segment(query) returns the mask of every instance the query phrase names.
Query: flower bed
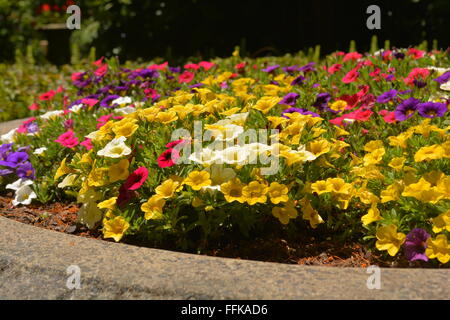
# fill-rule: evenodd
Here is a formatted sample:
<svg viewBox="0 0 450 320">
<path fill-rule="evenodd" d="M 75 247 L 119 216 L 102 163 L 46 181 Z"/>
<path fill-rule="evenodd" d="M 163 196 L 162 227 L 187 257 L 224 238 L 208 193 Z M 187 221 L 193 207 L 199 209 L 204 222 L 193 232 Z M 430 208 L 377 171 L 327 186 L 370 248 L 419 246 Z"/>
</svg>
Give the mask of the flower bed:
<svg viewBox="0 0 450 320">
<path fill-rule="evenodd" d="M 115 60 L 96 60 L 91 69 L 71 74 L 72 85 L 78 90 L 50 91 L 39 96 L 51 111 L 25 121 L 19 128 L 1 136 L 3 144 L 0 148 L 2 185 L 15 192 L 13 206 L 76 199 L 80 206 L 78 221 L 91 229 L 101 229 L 104 237 L 119 241 L 126 239 L 143 244 L 163 244 L 184 250 L 203 252 L 230 242 L 276 234 L 280 238 L 296 239 L 300 233 L 338 243 L 357 241 L 382 252 L 384 261 L 400 258 L 427 262 L 431 266 L 449 266 L 450 246 L 447 239 L 450 229 L 450 150 L 447 90 L 450 86 L 449 60 L 446 52 L 424 52 L 417 49 L 378 52 L 374 55 L 337 52 L 314 64 L 301 56 L 252 60 L 241 59 L 237 50 L 231 58 L 172 67 L 166 63 L 133 69 L 121 68 Z"/>
</svg>

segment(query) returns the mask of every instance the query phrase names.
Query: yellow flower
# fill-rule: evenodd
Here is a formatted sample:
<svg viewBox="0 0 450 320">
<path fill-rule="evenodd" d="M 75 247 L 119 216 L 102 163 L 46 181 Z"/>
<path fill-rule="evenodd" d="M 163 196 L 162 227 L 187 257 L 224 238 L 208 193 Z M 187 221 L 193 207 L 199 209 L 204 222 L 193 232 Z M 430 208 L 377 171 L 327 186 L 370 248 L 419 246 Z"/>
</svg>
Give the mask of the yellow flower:
<svg viewBox="0 0 450 320">
<path fill-rule="evenodd" d="M 100 209 L 106 209 L 110 210 L 114 209 L 114 208 L 116 204 L 117 197 L 112 197 L 100 203 L 96 206 Z"/>
<path fill-rule="evenodd" d="M 316 181 L 315 183 L 311 184 L 311 191 L 316 193 L 319 195 L 323 194 L 324 193 L 328 193 L 333 191 L 333 185 L 330 183 L 324 180 L 320 180 L 322 181 Z"/>
<path fill-rule="evenodd" d="M 115 134 L 116 135 L 115 137 L 117 138 L 123 136 L 128 138 L 129 137 L 133 135 L 134 133 L 139 127 L 135 122 L 137 121 L 135 120 L 130 120 L 127 118 L 125 118 L 120 121 L 116 123 L 112 130 Z M 125 120 L 128 120 L 125 122 L 121 122 Z"/>
<path fill-rule="evenodd" d="M 156 194 L 166 199 L 172 197 L 177 190 L 180 184 L 179 182 L 172 179 L 167 179 L 169 180 L 166 180 L 159 186 L 155 189 Z"/>
<path fill-rule="evenodd" d="M 396 225 L 391 224 L 387 226 L 383 226 L 377 229 L 376 238 L 377 238 L 376 247 L 379 251 L 387 250 L 390 256 L 395 256 L 406 239 L 406 235 L 402 233 L 398 233 Z"/>
<path fill-rule="evenodd" d="M 392 168 L 397 171 L 401 171 L 404 165 L 404 163 L 406 159 L 403 157 L 395 157 L 390 161 L 388 165 Z"/>
<path fill-rule="evenodd" d="M 400 197 L 403 191 L 403 187 L 400 183 L 396 182 L 393 183 L 393 184 L 387 187 L 387 189 L 382 191 L 380 195 L 381 197 L 381 202 L 384 203 L 392 201 L 396 201 L 401 198 Z"/>
<path fill-rule="evenodd" d="M 402 196 L 407 197 L 413 197 L 419 200 L 420 200 L 422 192 L 431 188 L 431 184 L 428 182 L 423 178 L 421 178 L 418 183 L 413 183 L 409 185 L 406 186 L 402 194 Z"/>
<path fill-rule="evenodd" d="M 169 111 L 165 112 L 159 112 L 155 119 L 164 124 L 167 124 L 176 121 L 178 118 L 177 113 L 173 111 Z"/>
<path fill-rule="evenodd" d="M 380 140 L 373 140 L 369 142 L 364 146 L 364 151 L 369 152 L 369 153 L 381 148 L 383 148 L 383 142 Z"/>
<path fill-rule="evenodd" d="M 338 100 L 336 101 L 330 105 L 330 107 L 332 110 L 339 111 L 344 111 L 348 105 L 348 103 L 346 101 L 342 100 Z"/>
<path fill-rule="evenodd" d="M 129 162 L 127 159 L 123 159 L 116 163 L 110 166 L 108 173 L 109 177 L 111 183 L 113 183 L 120 180 L 124 180 L 128 178 L 129 174 L 128 167 L 129 169 Z"/>
<path fill-rule="evenodd" d="M 104 238 L 113 238 L 116 242 L 120 241 L 124 234 L 128 229 L 130 225 L 129 224 L 123 217 L 119 216 L 109 220 L 104 223 L 103 228 Z"/>
<path fill-rule="evenodd" d="M 88 176 L 88 185 L 90 186 L 94 186 L 98 187 L 107 184 L 107 175 L 108 169 L 106 168 L 94 168 L 96 169 L 92 169 Z"/>
<path fill-rule="evenodd" d="M 420 162 L 424 161 L 435 160 L 443 158 L 445 154 L 445 152 L 444 148 L 439 145 L 435 145 L 431 146 L 423 147 L 417 151 L 414 157 L 415 162 Z"/>
<path fill-rule="evenodd" d="M 324 223 L 324 221 L 320 215 L 318 213 L 312 206 L 308 198 L 304 197 L 303 199 L 299 201 L 303 215 L 302 216 L 303 219 L 309 221 L 310 225 L 313 229 L 317 228 L 318 224 Z"/>
<path fill-rule="evenodd" d="M 210 178 L 210 173 L 206 171 L 192 171 L 184 181 L 184 184 L 191 186 L 192 189 L 197 191 L 199 190 L 203 187 L 209 186 L 213 183 L 212 182 Z"/>
<path fill-rule="evenodd" d="M 319 139 L 309 143 L 308 146 L 307 150 L 314 154 L 314 156 L 318 157 L 330 151 L 330 143 L 325 139 Z"/>
<path fill-rule="evenodd" d="M 242 191 L 244 186 L 238 178 L 235 178 L 225 183 L 221 184 L 220 189 L 220 190 L 224 195 L 226 201 L 230 202 L 237 201 L 241 203 L 245 203 L 245 199 L 243 198 Z"/>
<path fill-rule="evenodd" d="M 433 227 L 433 232 L 435 233 L 439 233 L 445 230 L 449 232 L 450 232 L 450 210 L 446 212 L 441 214 L 437 217 L 432 219 Z"/>
<path fill-rule="evenodd" d="M 91 149 L 88 153 L 84 153 L 81 158 L 78 162 L 78 164 L 85 163 L 92 164 L 93 162 L 92 158 L 91 157 L 92 151 Z"/>
<path fill-rule="evenodd" d="M 160 219 L 162 218 L 163 208 L 166 202 L 164 198 L 162 196 L 158 195 L 153 195 L 146 203 L 142 204 L 141 209 L 145 214 L 145 218 L 146 220 L 155 219 Z"/>
<path fill-rule="evenodd" d="M 397 136 L 394 136 L 388 137 L 389 143 L 391 146 L 398 147 L 405 149 L 408 147 L 407 142 L 412 135 L 414 133 L 410 132 L 404 132 Z"/>
<path fill-rule="evenodd" d="M 66 162 L 67 158 L 64 158 L 61 162 L 59 168 L 58 168 L 54 177 L 54 180 L 56 180 L 60 177 L 66 174 L 71 173 L 75 173 L 76 171 L 67 167 Z"/>
<path fill-rule="evenodd" d="M 363 159 L 364 162 L 364 166 L 367 166 L 379 164 L 382 160 L 384 153 L 385 155 L 385 150 L 384 148 L 380 148 L 375 150 L 365 155 Z"/>
<path fill-rule="evenodd" d="M 380 216 L 380 212 L 376 205 L 377 204 L 373 205 L 372 205 L 367 214 L 361 217 L 361 221 L 362 221 L 364 226 L 366 226 L 372 223 L 384 219 Z"/>
<path fill-rule="evenodd" d="M 427 249 L 426 247 L 425 253 L 428 258 L 433 259 L 437 258 L 440 262 L 444 264 L 450 261 L 450 247 L 446 236 L 447 235 L 441 234 L 437 236 L 435 240 L 428 238 L 426 243 L 427 245 Z"/>
<path fill-rule="evenodd" d="M 277 97 L 270 97 L 264 96 L 266 97 L 262 97 L 253 107 L 253 108 L 258 110 L 264 113 L 265 114 L 267 113 L 281 101 L 281 99 Z"/>
<path fill-rule="evenodd" d="M 284 207 L 275 207 L 272 209 L 272 213 L 274 217 L 278 218 L 281 223 L 285 225 L 287 225 L 288 224 L 290 219 L 294 219 L 298 217 L 298 213 L 294 205 L 291 201 L 288 201 Z"/>
<path fill-rule="evenodd" d="M 194 208 L 200 207 L 204 205 L 204 204 L 203 200 L 198 197 L 194 197 L 191 204 Z"/>
<path fill-rule="evenodd" d="M 267 200 L 267 196 L 266 196 L 268 189 L 267 185 L 260 183 L 257 181 L 252 181 L 246 186 L 242 189 L 242 193 L 245 200 L 249 205 L 253 205 L 257 203 L 265 203 Z"/>
<path fill-rule="evenodd" d="M 326 182 L 331 185 L 332 189 L 332 192 L 337 193 L 343 194 L 347 194 L 351 191 L 352 187 L 352 185 L 347 183 L 341 178 L 328 178 Z"/>
<path fill-rule="evenodd" d="M 269 187 L 268 192 L 270 199 L 273 204 L 278 204 L 281 202 L 287 202 L 289 199 L 288 195 L 287 195 L 289 190 L 287 186 L 282 184 L 280 184 L 277 182 L 272 182 Z"/>
</svg>

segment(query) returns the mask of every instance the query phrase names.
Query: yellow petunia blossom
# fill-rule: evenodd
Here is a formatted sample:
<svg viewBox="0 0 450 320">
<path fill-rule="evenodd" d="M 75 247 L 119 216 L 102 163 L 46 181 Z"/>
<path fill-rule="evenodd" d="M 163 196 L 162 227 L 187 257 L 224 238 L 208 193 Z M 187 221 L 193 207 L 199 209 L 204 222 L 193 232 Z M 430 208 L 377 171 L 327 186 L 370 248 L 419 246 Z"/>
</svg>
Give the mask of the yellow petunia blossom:
<svg viewBox="0 0 450 320">
<path fill-rule="evenodd" d="M 314 156 L 318 157 L 324 154 L 329 152 L 331 150 L 330 143 L 325 139 L 320 139 L 313 141 L 308 144 L 307 150 L 314 154 Z"/>
<path fill-rule="evenodd" d="M 289 200 L 288 193 L 289 190 L 287 186 L 279 183 L 277 182 L 272 182 L 269 187 L 268 192 L 270 199 L 273 204 L 278 204 L 281 202 L 286 202 Z"/>
<path fill-rule="evenodd" d="M 105 222 L 103 226 L 103 230 L 104 238 L 112 238 L 117 242 L 119 242 L 122 238 L 124 234 L 128 229 L 130 225 L 129 224 L 123 217 L 119 216 L 116 217 Z"/>
<path fill-rule="evenodd" d="M 124 180 L 128 178 L 129 174 L 128 167 L 129 169 L 129 162 L 127 159 L 123 159 L 116 163 L 114 164 L 109 167 L 108 174 L 111 183 L 113 183 L 120 180 Z"/>
<path fill-rule="evenodd" d="M 338 100 L 336 101 L 330 105 L 330 108 L 333 110 L 342 112 L 343 111 L 347 108 L 348 104 L 346 101 L 342 100 Z"/>
<path fill-rule="evenodd" d="M 333 185 L 330 183 L 324 180 L 320 180 L 322 181 L 316 181 L 316 182 L 311 184 L 311 191 L 316 193 L 319 195 L 326 193 L 329 193 L 333 191 Z"/>
<path fill-rule="evenodd" d="M 241 203 L 245 203 L 245 199 L 243 197 L 242 191 L 244 186 L 238 178 L 234 178 L 229 181 L 220 185 L 220 190 L 224 195 L 226 201 L 230 202 L 237 201 Z"/>
<path fill-rule="evenodd" d="M 162 196 L 158 195 L 153 195 L 147 202 L 141 205 L 141 209 L 145 214 L 145 218 L 146 220 L 155 219 L 160 219 L 162 218 L 163 208 L 166 202 L 164 198 Z"/>
<path fill-rule="evenodd" d="M 184 184 L 189 185 L 193 190 L 197 191 L 201 189 L 203 187 L 209 186 L 212 184 L 212 180 L 210 178 L 210 173 L 206 171 L 192 171 L 184 181 Z"/>
<path fill-rule="evenodd" d="M 442 234 L 441 234 L 437 236 L 435 240 L 431 238 L 432 237 L 428 238 L 426 243 L 427 247 L 425 251 L 426 256 L 431 259 L 438 259 L 438 261 L 444 264 L 445 264 L 450 261 L 450 246 L 447 239 L 446 235 Z"/>
<path fill-rule="evenodd" d="M 364 151 L 369 152 L 369 153 L 375 151 L 375 150 L 383 148 L 383 142 L 380 140 L 373 140 L 364 145 Z"/>
<path fill-rule="evenodd" d="M 399 172 L 400 171 L 401 171 L 403 167 L 406 160 L 404 157 L 395 157 L 389 162 L 388 166 Z"/>
<path fill-rule="evenodd" d="M 159 186 L 155 189 L 156 194 L 166 199 L 173 197 L 173 196 L 179 187 L 180 183 L 179 182 L 172 179 L 167 179 Z"/>
<path fill-rule="evenodd" d="M 442 146 L 438 145 L 433 145 L 431 146 L 423 147 L 417 151 L 414 157 L 415 162 L 419 162 L 426 161 L 435 160 L 443 158 L 445 154 L 445 151 Z"/>
<path fill-rule="evenodd" d="M 246 186 L 242 189 L 242 193 L 243 197 L 248 204 L 250 205 L 254 205 L 257 203 L 264 203 L 268 200 L 266 195 L 268 190 L 267 184 L 260 183 L 257 181 L 252 181 Z"/>
<path fill-rule="evenodd" d="M 274 217 L 278 218 L 281 223 L 285 225 L 289 223 L 290 219 L 294 219 L 297 218 L 298 214 L 297 210 L 292 202 L 288 202 L 284 207 L 275 207 L 272 209 L 272 213 Z"/>
<path fill-rule="evenodd" d="M 431 219 L 431 220 L 433 224 L 433 229 L 432 229 L 434 233 L 439 233 L 445 230 L 449 232 L 450 232 L 450 210 L 446 212 L 441 214 L 435 218 Z"/>
<path fill-rule="evenodd" d="M 76 171 L 72 169 L 69 168 L 66 164 L 67 158 L 64 158 L 61 162 L 59 168 L 58 168 L 54 177 L 54 180 L 56 180 L 60 177 L 66 174 L 71 173 L 75 173 Z"/>
<path fill-rule="evenodd" d="M 377 230 L 376 235 L 377 240 L 376 243 L 376 248 L 381 251 L 387 250 L 390 256 L 395 256 L 398 252 L 402 245 L 406 239 L 406 235 L 402 233 L 398 233 L 396 225 L 391 224 L 391 225 L 379 227 Z"/>
<path fill-rule="evenodd" d="M 98 203 L 97 207 L 100 209 L 106 209 L 111 210 L 115 208 L 117 197 L 112 197 L 102 202 Z"/>
<path fill-rule="evenodd" d="M 379 221 L 383 219 L 380 214 L 380 212 L 376 205 L 377 204 L 373 205 L 372 205 L 367 214 L 361 217 L 361 220 L 364 226 L 366 226 L 374 222 Z"/>
<path fill-rule="evenodd" d="M 301 210 L 303 214 L 302 217 L 303 219 L 309 221 L 310 225 L 313 229 L 317 228 L 318 225 L 324 223 L 324 221 L 317 211 L 312 206 L 308 198 L 305 197 L 299 201 L 300 207 L 301 205 Z"/>
</svg>

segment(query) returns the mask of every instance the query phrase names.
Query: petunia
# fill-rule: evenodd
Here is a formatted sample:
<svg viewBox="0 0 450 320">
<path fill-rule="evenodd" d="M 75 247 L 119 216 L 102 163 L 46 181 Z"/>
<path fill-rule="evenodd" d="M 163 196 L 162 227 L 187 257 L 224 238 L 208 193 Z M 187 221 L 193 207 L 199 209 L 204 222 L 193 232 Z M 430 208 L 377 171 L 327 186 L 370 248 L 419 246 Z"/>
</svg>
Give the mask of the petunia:
<svg viewBox="0 0 450 320">
<path fill-rule="evenodd" d="M 106 108 L 111 108 L 115 106 L 111 103 L 116 99 L 121 97 L 118 95 L 109 95 L 103 99 L 100 103 L 100 106 Z"/>
<path fill-rule="evenodd" d="M 420 102 L 420 100 L 411 97 L 406 100 L 405 100 L 399 105 L 397 107 L 394 112 L 396 120 L 399 121 L 404 121 L 410 118 L 414 115 L 417 110 L 417 107 Z"/>
<path fill-rule="evenodd" d="M 158 165 L 160 168 L 164 168 L 174 166 L 179 158 L 180 157 L 179 153 L 176 149 L 170 148 L 162 153 L 157 159 Z"/>
<path fill-rule="evenodd" d="M 426 247 L 427 247 L 426 243 L 430 235 L 423 229 L 419 228 L 415 228 L 406 236 L 406 240 L 404 244 L 405 256 L 410 261 L 414 261 L 418 260 L 427 261 L 429 260 L 425 253 Z"/>
<path fill-rule="evenodd" d="M 193 80 L 195 76 L 194 73 L 187 71 L 186 71 L 180 75 L 179 78 L 178 82 L 181 83 L 189 83 Z"/>
<path fill-rule="evenodd" d="M 418 112 L 422 117 L 431 118 L 441 117 L 444 116 L 448 109 L 446 104 L 444 103 L 424 102 L 426 103 L 421 103 L 417 105 L 417 108 Z"/>
<path fill-rule="evenodd" d="M 295 93 L 288 93 L 287 95 L 283 97 L 283 98 L 279 103 L 279 104 L 286 105 L 294 106 L 295 105 L 297 100 L 300 96 L 299 94 Z"/>
<path fill-rule="evenodd" d="M 386 92 L 379 96 L 378 95 L 377 102 L 380 103 L 387 103 L 393 100 L 397 96 L 398 92 L 397 90 L 393 89 Z"/>
<path fill-rule="evenodd" d="M 291 83 L 291 86 L 299 85 L 303 84 L 306 79 L 304 76 L 300 75 L 294 79 Z"/>
<path fill-rule="evenodd" d="M 24 179 L 29 179 L 34 180 L 35 178 L 35 170 L 30 162 L 26 162 L 19 165 L 16 170 L 16 174 L 19 178 Z"/>
<path fill-rule="evenodd" d="M 450 71 L 448 71 L 446 72 L 440 76 L 435 79 L 432 79 L 435 81 L 442 85 L 442 84 L 446 83 L 450 81 Z"/>
<path fill-rule="evenodd" d="M 358 73 L 357 69 L 354 69 L 350 71 L 343 77 L 345 78 L 342 78 L 342 82 L 346 83 L 347 84 L 351 83 L 357 80 L 359 76 L 359 71 Z"/>
<path fill-rule="evenodd" d="M 139 189 L 144 183 L 148 177 L 149 172 L 147 168 L 143 167 L 139 167 L 139 168 L 129 175 L 127 179 L 123 185 L 123 188 L 128 191 L 133 191 Z"/>
<path fill-rule="evenodd" d="M 113 158 L 119 158 L 130 154 L 131 153 L 131 149 L 125 144 L 126 137 L 122 136 L 120 137 L 112 140 L 102 149 L 97 152 L 98 155 L 101 156 Z"/>
<path fill-rule="evenodd" d="M 39 97 L 39 100 L 44 101 L 52 100 L 53 98 L 56 94 L 57 93 L 53 90 L 51 90 L 47 92 L 43 94 L 42 93 Z"/>
<path fill-rule="evenodd" d="M 269 66 L 263 69 L 260 70 L 267 73 L 271 73 L 273 72 L 281 66 L 278 65 L 271 65 L 273 66 Z"/>
<path fill-rule="evenodd" d="M 53 140 L 56 142 L 60 144 L 65 147 L 69 148 L 73 148 L 79 144 L 78 138 L 77 138 L 72 130 L 70 130 L 65 133 L 61 134 L 58 138 L 59 139 Z"/>
</svg>

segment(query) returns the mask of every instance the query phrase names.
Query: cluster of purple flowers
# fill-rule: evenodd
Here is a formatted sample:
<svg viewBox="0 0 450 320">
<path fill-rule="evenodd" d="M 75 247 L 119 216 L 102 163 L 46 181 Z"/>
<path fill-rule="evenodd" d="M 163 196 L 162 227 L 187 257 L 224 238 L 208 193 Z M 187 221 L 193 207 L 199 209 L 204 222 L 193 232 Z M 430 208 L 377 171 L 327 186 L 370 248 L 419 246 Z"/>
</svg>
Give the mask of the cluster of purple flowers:
<svg viewBox="0 0 450 320">
<path fill-rule="evenodd" d="M 26 179 L 35 179 L 35 171 L 31 163 L 27 152 L 28 148 L 26 147 L 19 148 L 17 151 L 13 151 L 12 145 L 14 144 L 10 143 L 8 144 L 4 144 L 0 146 L 0 176 L 6 176 L 15 173 L 19 178 Z"/>
</svg>

